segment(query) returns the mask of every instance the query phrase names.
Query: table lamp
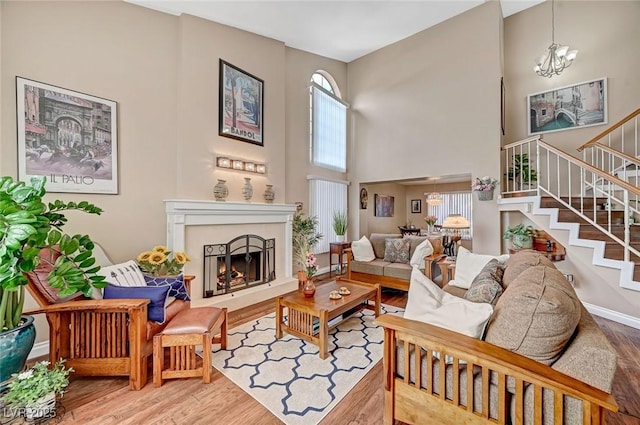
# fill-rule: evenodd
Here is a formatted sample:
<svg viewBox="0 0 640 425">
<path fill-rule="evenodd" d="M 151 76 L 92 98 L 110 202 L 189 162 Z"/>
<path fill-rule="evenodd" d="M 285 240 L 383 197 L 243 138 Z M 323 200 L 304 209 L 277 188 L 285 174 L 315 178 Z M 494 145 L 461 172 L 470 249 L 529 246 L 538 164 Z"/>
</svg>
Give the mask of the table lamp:
<svg viewBox="0 0 640 425">
<path fill-rule="evenodd" d="M 470 223 L 466 218 L 459 214 L 449 214 L 445 219 L 442 225 L 442 229 L 448 229 L 452 230 L 452 234 L 450 238 L 451 243 L 447 244 L 445 253 L 449 256 L 455 257 L 457 254 L 457 250 L 459 242 L 461 238 L 460 230 L 470 228 Z"/>
</svg>

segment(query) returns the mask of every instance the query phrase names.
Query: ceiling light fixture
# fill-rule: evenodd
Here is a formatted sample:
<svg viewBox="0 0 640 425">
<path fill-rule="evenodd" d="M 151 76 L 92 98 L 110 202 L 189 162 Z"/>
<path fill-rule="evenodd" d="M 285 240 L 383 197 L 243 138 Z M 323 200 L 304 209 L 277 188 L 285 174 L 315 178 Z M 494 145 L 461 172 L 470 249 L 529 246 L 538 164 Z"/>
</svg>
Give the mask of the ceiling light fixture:
<svg viewBox="0 0 640 425">
<path fill-rule="evenodd" d="M 578 50 L 569 50 L 569 46 L 565 46 L 555 43 L 555 5 L 554 0 L 551 1 L 552 15 L 552 43 L 548 48 L 544 55 L 537 59 L 534 70 L 538 75 L 551 78 L 554 75 L 558 75 L 566 68 L 570 66 L 577 55 Z"/>
<path fill-rule="evenodd" d="M 434 191 L 428 194 L 426 200 L 427 204 L 430 206 L 437 206 L 441 205 L 443 201 L 442 197 L 440 193 L 437 193 L 437 185 L 438 184 L 434 183 Z M 438 178 L 434 178 L 435 181 Z"/>
</svg>

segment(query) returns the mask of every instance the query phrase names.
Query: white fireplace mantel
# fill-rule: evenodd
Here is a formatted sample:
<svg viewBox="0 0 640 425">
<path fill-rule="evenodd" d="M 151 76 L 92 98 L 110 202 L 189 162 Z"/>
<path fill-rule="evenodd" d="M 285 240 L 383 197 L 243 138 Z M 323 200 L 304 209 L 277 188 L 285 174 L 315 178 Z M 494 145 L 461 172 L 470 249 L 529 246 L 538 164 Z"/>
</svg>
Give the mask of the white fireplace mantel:
<svg viewBox="0 0 640 425">
<path fill-rule="evenodd" d="M 164 200 L 167 218 L 167 245 L 170 251 L 184 251 L 186 247 L 185 232 L 185 226 L 274 223 L 282 223 L 284 227 L 284 240 L 290 241 L 292 237 L 292 224 L 297 205 L 283 204 L 250 203 L 238 202 L 227 202 L 196 200 Z M 283 249 L 285 264 L 284 275 L 291 278 L 292 260 L 292 244 L 285 242 Z"/>
</svg>

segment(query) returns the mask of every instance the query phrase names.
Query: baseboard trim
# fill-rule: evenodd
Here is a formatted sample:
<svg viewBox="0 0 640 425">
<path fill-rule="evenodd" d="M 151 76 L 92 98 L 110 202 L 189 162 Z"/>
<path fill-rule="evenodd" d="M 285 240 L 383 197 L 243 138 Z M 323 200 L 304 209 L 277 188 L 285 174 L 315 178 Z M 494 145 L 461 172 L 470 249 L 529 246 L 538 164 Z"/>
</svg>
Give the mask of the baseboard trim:
<svg viewBox="0 0 640 425">
<path fill-rule="evenodd" d="M 44 341 L 34 344 L 34 345 L 28 356 L 28 359 L 31 360 L 40 357 L 47 357 L 47 361 L 48 360 L 49 350 L 49 341 L 47 340 L 48 341 Z"/>
<path fill-rule="evenodd" d="M 618 323 L 638 329 L 640 329 L 640 318 L 628 315 L 612 310 L 606 308 L 583 302 L 583 304 L 588 311 L 592 314 L 596 315 L 600 317 L 614 321 Z"/>
</svg>

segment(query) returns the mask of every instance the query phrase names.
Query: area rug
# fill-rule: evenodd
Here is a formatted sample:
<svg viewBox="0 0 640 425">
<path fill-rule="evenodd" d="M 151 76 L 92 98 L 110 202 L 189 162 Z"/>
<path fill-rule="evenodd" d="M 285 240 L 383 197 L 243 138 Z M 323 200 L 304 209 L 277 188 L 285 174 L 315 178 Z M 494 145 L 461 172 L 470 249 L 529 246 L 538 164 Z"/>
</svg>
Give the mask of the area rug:
<svg viewBox="0 0 640 425">
<path fill-rule="evenodd" d="M 230 330 L 228 334 L 228 350 L 214 349 L 213 366 L 269 410 L 287 425 L 316 425 L 366 374 L 382 358 L 383 329 L 373 324 L 374 314 L 370 309 L 362 309 L 329 331 L 328 356 L 325 360 L 319 359 L 319 347 L 285 333 L 283 339 L 275 340 L 275 312 Z M 385 313 L 402 315 L 403 309 L 381 304 L 381 314 Z"/>
</svg>

